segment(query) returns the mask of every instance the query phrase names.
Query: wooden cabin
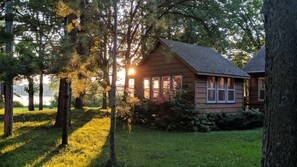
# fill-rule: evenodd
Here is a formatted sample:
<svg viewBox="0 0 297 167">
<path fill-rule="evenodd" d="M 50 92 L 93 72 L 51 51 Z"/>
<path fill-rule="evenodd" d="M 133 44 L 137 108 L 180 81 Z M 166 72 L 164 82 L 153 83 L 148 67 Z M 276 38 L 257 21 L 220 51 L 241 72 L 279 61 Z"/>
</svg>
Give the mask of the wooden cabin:
<svg viewBox="0 0 297 167">
<path fill-rule="evenodd" d="M 189 98 L 195 105 L 198 112 L 235 112 L 244 109 L 244 96 L 243 92 L 244 80 L 250 78 L 247 73 L 231 63 L 221 55 L 211 48 L 164 39 L 160 39 L 153 50 L 148 55 L 144 57 L 136 68 L 136 72 L 134 77 L 135 81 L 135 95 L 142 99 L 148 99 L 159 103 L 167 100 L 179 89 L 183 89 L 187 94 Z"/>
<path fill-rule="evenodd" d="M 259 109 L 259 111 L 264 112 L 264 107 L 265 87 L 265 46 L 263 46 L 253 57 L 244 68 L 244 72 L 245 70 L 251 77 L 249 81 L 248 82 L 248 94 L 246 98 L 246 105 L 251 109 Z"/>
</svg>

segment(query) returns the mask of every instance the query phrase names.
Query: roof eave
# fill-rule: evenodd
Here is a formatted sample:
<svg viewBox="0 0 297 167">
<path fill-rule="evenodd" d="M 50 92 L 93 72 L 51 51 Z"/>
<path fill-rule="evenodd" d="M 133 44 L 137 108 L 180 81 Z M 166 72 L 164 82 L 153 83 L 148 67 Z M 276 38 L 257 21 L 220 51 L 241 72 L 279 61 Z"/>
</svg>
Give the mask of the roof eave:
<svg viewBox="0 0 297 167">
<path fill-rule="evenodd" d="M 250 77 L 247 73 L 247 76 L 232 75 L 228 74 L 222 74 L 214 73 L 200 72 L 195 73 L 198 75 L 202 75 L 215 76 L 226 77 L 235 78 L 246 79 L 250 79 Z"/>
</svg>

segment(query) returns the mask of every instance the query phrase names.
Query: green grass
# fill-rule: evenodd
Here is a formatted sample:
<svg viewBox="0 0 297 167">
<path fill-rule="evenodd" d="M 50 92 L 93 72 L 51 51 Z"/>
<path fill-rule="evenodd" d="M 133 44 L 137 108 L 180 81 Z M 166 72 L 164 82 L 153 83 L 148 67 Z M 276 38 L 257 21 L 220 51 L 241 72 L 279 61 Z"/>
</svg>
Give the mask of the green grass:
<svg viewBox="0 0 297 167">
<path fill-rule="evenodd" d="M 239 131 L 228 131 L 204 133 L 183 133 L 159 131 L 137 126 L 128 126 L 122 123 L 118 123 L 116 137 L 116 149 L 118 161 L 123 164 L 130 167 L 147 167 L 166 166 L 170 167 L 189 166 L 224 166 L 228 167 L 255 166 L 260 166 L 261 147 L 262 129 Z M 17 112 L 14 117 L 14 135 L 6 139 L 3 138 L 3 117 L 0 113 L 0 126 L 0 166 L 16 167 L 21 166 L 100 166 L 108 160 L 109 152 L 108 132 L 109 128 L 109 118 L 104 112 L 102 113 L 95 109 L 87 109 L 85 110 L 76 110 L 72 111 L 72 125 L 69 136 L 69 146 L 65 148 L 59 147 L 61 140 L 61 129 L 52 127 L 56 112 L 52 110 L 28 112 Z"/>
</svg>

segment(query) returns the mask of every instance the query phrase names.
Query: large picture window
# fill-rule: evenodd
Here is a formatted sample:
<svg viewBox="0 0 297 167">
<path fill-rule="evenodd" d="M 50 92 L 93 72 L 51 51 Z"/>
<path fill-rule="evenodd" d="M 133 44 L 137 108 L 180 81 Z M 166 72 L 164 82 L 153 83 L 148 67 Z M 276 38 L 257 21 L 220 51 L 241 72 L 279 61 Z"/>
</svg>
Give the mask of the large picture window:
<svg viewBox="0 0 297 167">
<path fill-rule="evenodd" d="M 265 93 L 265 79 L 266 78 L 262 77 L 258 79 L 258 100 L 260 101 L 264 101 Z"/>
<path fill-rule="evenodd" d="M 215 77 L 208 77 L 207 80 L 207 102 L 210 103 L 234 103 L 235 101 L 235 82 L 233 78 Z"/>
<path fill-rule="evenodd" d="M 144 78 L 143 86 L 144 88 L 144 98 L 149 99 L 150 97 L 150 78 Z"/>
<path fill-rule="evenodd" d="M 143 88 L 144 92 L 143 97 L 147 99 L 159 98 L 162 97 L 166 99 L 170 98 L 172 91 L 174 92 L 175 91 L 182 88 L 182 75 L 177 75 L 171 76 L 167 75 L 169 76 L 161 76 L 149 77 L 145 77 L 143 81 Z"/>
</svg>

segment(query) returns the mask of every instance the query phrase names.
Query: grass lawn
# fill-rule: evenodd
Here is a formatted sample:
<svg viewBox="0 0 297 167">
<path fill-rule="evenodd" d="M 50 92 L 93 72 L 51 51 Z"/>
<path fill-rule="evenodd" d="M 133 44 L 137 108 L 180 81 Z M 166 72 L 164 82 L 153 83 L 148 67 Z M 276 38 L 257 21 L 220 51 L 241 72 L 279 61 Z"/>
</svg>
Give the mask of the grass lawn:
<svg viewBox="0 0 297 167">
<path fill-rule="evenodd" d="M 65 148 L 60 148 L 61 138 L 61 129 L 52 127 L 55 117 L 55 111 L 51 110 L 28 112 L 16 112 L 14 118 L 13 136 L 6 139 L 3 138 L 3 112 L 0 111 L 0 166 L 6 167 L 33 166 L 100 166 L 108 160 L 109 152 L 108 136 L 109 124 L 109 118 L 107 114 L 94 109 L 88 109 L 84 110 L 72 110 L 72 125 L 69 136 L 69 146 Z M 118 123 L 116 136 L 117 156 L 119 162 L 130 167 L 149 167 L 166 166 L 170 167 L 191 166 L 216 166 L 237 167 L 245 166 L 249 167 L 260 166 L 261 148 L 262 129 L 239 131 L 228 131 L 204 133 L 183 133 L 159 131 L 137 126 L 130 127 L 122 123 Z"/>
</svg>

